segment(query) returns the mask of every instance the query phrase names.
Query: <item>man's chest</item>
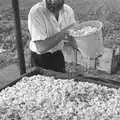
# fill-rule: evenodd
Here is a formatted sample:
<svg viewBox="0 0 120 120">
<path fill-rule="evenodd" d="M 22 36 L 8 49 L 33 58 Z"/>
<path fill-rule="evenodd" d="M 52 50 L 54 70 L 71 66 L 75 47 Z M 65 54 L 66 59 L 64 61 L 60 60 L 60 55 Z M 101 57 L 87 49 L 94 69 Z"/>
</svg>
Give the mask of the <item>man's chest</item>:
<svg viewBox="0 0 120 120">
<path fill-rule="evenodd" d="M 46 32 L 48 36 L 51 36 L 60 31 L 66 27 L 67 27 L 68 23 L 67 18 L 67 16 L 63 15 L 60 14 L 56 20 L 56 17 L 52 15 L 45 16 L 45 22 L 44 20 L 46 28 Z"/>
</svg>

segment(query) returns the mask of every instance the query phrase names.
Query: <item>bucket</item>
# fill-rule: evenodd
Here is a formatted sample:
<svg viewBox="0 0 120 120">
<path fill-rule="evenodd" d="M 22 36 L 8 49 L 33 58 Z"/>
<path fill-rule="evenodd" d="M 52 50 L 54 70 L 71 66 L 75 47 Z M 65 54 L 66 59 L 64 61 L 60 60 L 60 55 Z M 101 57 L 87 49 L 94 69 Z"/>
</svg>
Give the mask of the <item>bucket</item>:
<svg viewBox="0 0 120 120">
<path fill-rule="evenodd" d="M 74 38 L 77 44 L 79 51 L 84 55 L 82 56 L 86 56 L 90 58 L 95 58 L 103 53 L 103 48 L 104 48 L 103 44 L 103 40 L 102 31 L 103 23 L 100 21 L 88 21 L 78 24 L 70 30 L 70 36 L 71 34 Z M 89 29 L 88 32 L 84 29 Z"/>
</svg>

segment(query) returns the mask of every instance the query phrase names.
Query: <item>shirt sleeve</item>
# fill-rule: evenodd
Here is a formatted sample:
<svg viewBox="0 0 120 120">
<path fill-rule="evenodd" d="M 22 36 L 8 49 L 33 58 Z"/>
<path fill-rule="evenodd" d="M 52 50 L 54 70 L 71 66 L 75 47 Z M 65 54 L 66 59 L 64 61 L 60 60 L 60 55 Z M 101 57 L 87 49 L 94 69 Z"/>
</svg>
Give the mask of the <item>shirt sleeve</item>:
<svg viewBox="0 0 120 120">
<path fill-rule="evenodd" d="M 70 7 L 69 10 L 69 24 L 71 24 L 76 23 L 75 16 L 73 9 Z"/>
<path fill-rule="evenodd" d="M 31 35 L 31 37 L 32 41 L 45 40 L 47 37 L 46 27 L 44 17 L 40 11 L 39 12 L 37 11 L 35 12 L 30 12 L 28 16 L 28 28 Z"/>
</svg>

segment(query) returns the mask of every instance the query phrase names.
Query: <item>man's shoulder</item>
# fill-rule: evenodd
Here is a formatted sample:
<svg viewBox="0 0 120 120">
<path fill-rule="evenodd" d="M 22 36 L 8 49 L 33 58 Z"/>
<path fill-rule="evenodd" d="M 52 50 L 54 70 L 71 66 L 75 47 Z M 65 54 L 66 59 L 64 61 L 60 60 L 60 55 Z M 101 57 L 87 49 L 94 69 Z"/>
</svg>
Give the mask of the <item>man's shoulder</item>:
<svg viewBox="0 0 120 120">
<path fill-rule="evenodd" d="M 73 11 L 72 7 L 68 6 L 70 5 L 64 4 L 64 9 L 66 12 L 70 12 Z"/>
<path fill-rule="evenodd" d="M 38 2 L 37 4 L 33 5 L 29 12 L 29 14 L 35 15 L 34 14 L 40 13 L 40 10 L 42 12 L 44 8 L 43 2 Z"/>
</svg>

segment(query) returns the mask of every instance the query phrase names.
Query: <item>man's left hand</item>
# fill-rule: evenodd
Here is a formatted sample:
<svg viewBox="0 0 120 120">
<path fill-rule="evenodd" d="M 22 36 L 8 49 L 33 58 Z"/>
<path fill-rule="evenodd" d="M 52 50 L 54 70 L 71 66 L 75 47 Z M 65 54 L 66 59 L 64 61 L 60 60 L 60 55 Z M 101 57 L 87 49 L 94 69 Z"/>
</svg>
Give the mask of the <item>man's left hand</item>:
<svg viewBox="0 0 120 120">
<path fill-rule="evenodd" d="M 77 44 L 74 38 L 75 37 L 73 37 L 68 34 L 67 34 L 65 38 L 66 42 L 65 40 L 65 44 L 67 44 L 67 46 L 71 46 L 73 49 L 78 49 Z"/>
</svg>

